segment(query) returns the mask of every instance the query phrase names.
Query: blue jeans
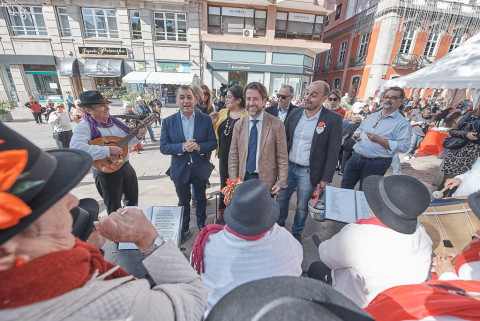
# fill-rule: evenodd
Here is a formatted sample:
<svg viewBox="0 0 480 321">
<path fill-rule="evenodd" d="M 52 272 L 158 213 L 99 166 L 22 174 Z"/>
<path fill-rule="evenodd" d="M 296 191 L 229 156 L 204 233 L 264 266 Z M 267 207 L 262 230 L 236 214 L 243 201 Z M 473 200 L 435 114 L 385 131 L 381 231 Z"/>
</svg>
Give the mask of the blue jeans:
<svg viewBox="0 0 480 321">
<path fill-rule="evenodd" d="M 206 186 L 206 180 L 200 180 L 195 177 L 195 174 L 192 174 L 187 183 L 180 183 L 174 182 L 178 198 L 179 198 L 178 206 L 184 206 L 183 214 L 182 231 L 186 231 L 189 229 L 190 215 L 190 205 L 191 193 L 190 186 L 192 183 L 194 189 L 197 201 L 196 212 L 196 217 L 197 227 L 205 225 L 206 215 L 206 198 L 205 194 Z"/>
<path fill-rule="evenodd" d="M 399 154 L 397 153 L 393 156 L 392 160 L 393 174 L 396 175 L 400 175 L 402 174 L 401 169 L 401 163 L 399 158 Z"/>
<path fill-rule="evenodd" d="M 308 213 L 308 202 L 313 192 L 314 188 L 311 184 L 310 179 L 310 169 L 299 167 L 289 161 L 287 183 L 288 187 L 281 189 L 278 194 L 277 201 L 280 207 L 280 214 L 277 223 L 283 226 L 288 216 L 289 205 L 290 199 L 295 189 L 297 189 L 297 204 L 292 231 L 293 234 L 301 234 L 303 231 Z"/>
<path fill-rule="evenodd" d="M 406 152 L 405 156 L 413 156 L 415 153 L 417 148 L 423 140 L 424 138 L 424 136 L 419 136 L 415 134 L 412 134 L 411 139 L 409 150 Z"/>
<path fill-rule="evenodd" d="M 147 129 L 149 133 L 151 141 L 154 141 L 155 139 L 153 130 L 151 126 L 152 125 L 148 126 L 147 125 Z M 143 135 L 142 140 L 145 141 L 145 136 L 144 137 Z"/>
<path fill-rule="evenodd" d="M 362 189 L 363 180 L 367 177 L 371 175 L 379 175 L 383 176 L 392 163 L 392 158 L 379 158 L 371 159 L 361 158 L 358 154 L 354 153 L 347 163 L 345 167 L 344 174 L 341 184 L 341 188 L 354 189 L 355 185 L 360 181 L 360 185 L 359 190 L 363 190 Z"/>
</svg>

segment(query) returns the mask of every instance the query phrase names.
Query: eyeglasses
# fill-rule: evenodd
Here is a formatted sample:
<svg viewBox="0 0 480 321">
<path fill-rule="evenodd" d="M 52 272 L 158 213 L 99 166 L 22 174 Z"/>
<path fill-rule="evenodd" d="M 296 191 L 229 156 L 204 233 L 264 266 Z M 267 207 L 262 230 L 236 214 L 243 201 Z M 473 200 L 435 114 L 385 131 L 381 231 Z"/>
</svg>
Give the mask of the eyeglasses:
<svg viewBox="0 0 480 321">
<path fill-rule="evenodd" d="M 292 97 L 290 95 L 286 96 L 286 95 L 277 94 L 276 96 L 277 98 L 281 98 L 285 100 L 286 99 L 289 97 Z"/>
<path fill-rule="evenodd" d="M 398 99 L 401 97 L 393 96 L 384 96 L 383 99 L 386 100 L 390 100 L 388 99 L 394 100 Z"/>
<path fill-rule="evenodd" d="M 338 101 L 338 98 L 334 97 L 334 98 L 329 97 L 328 100 L 331 101 Z"/>
<path fill-rule="evenodd" d="M 204 92 L 203 95 L 205 96 L 209 96 L 209 93 L 208 92 Z"/>
</svg>

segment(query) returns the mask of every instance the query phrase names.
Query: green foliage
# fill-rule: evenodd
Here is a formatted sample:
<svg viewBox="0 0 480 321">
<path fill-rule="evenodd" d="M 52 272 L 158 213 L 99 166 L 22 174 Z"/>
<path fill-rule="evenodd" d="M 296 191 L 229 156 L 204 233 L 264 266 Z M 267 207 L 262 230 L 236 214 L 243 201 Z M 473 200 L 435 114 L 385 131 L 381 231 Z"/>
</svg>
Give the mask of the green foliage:
<svg viewBox="0 0 480 321">
<path fill-rule="evenodd" d="M 12 103 L 7 100 L 1 100 L 0 103 L 0 115 L 6 114 L 9 112 L 13 111 L 15 108 L 15 107 Z"/>
<path fill-rule="evenodd" d="M 132 103 L 133 106 L 135 106 L 137 99 L 138 96 L 142 96 L 142 98 L 146 101 L 144 102 L 148 102 L 148 95 L 142 93 L 138 91 L 135 91 L 121 97 L 121 100 L 125 102 L 129 102 Z"/>
</svg>

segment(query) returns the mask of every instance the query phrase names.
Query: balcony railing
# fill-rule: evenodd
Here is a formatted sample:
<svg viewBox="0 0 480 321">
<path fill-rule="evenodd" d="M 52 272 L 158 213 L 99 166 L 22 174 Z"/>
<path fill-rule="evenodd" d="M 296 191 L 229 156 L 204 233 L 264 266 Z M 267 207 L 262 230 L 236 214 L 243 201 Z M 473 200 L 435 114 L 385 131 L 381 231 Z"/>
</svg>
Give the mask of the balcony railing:
<svg viewBox="0 0 480 321">
<path fill-rule="evenodd" d="M 344 61 L 339 62 L 341 61 L 337 62 L 335 66 L 334 65 L 334 70 L 339 70 L 344 68 Z"/>
<path fill-rule="evenodd" d="M 366 64 L 366 56 L 360 56 L 350 59 L 349 67 L 361 66 Z"/>
<path fill-rule="evenodd" d="M 392 65 L 396 67 L 413 68 L 417 67 L 418 65 L 418 55 L 414 54 L 407 54 L 398 52 L 395 56 L 394 60 L 392 61 Z"/>
<path fill-rule="evenodd" d="M 326 65 L 325 64 L 321 71 L 324 72 L 329 72 L 330 70 L 330 64 Z"/>
<path fill-rule="evenodd" d="M 434 62 L 436 60 L 436 56 L 432 56 L 422 55 L 418 60 L 417 64 L 418 68 L 422 68 L 427 66 Z"/>
</svg>

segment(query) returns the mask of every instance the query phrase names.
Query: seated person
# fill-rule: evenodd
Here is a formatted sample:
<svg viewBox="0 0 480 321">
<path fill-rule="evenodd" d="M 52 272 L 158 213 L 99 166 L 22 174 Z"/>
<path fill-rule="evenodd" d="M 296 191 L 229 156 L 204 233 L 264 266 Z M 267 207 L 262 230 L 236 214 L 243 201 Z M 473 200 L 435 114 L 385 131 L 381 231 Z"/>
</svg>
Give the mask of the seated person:
<svg viewBox="0 0 480 321">
<path fill-rule="evenodd" d="M 462 196 L 466 196 L 478 191 L 480 191 L 480 158 L 478 158 L 473 165 L 471 169 L 464 173 L 456 176 L 454 178 L 450 178 L 445 181 L 445 186 L 449 186 L 450 189 L 457 188 L 453 194 L 453 197 Z"/>
<path fill-rule="evenodd" d="M 210 224 L 201 230 L 192 250 L 191 263 L 200 275 L 208 293 L 208 311 L 212 308 L 223 296 L 236 287 L 247 282 L 264 278 L 279 276 L 300 276 L 302 272 L 301 264 L 303 259 L 303 250 L 301 244 L 285 229 L 276 224 L 279 214 L 279 205 L 271 197 L 268 184 L 262 180 L 250 180 L 240 184 L 235 190 L 231 202 L 226 208 L 224 214 L 224 219 L 227 225 Z"/>
<path fill-rule="evenodd" d="M 439 280 L 471 280 L 480 281 L 480 231 L 476 231 L 476 235 L 470 244 L 459 254 L 455 257 L 450 255 L 442 254 L 437 255 L 433 260 L 432 265 L 432 272 L 435 272 Z M 468 202 L 473 212 L 480 218 L 480 192 L 472 193 L 468 198 Z"/>
<path fill-rule="evenodd" d="M 480 244 L 477 231 L 477 236 L 472 242 L 469 247 L 456 257 L 454 267 L 448 259 L 435 258 L 433 264 L 433 270 L 439 276 L 439 280 L 431 280 L 422 284 L 398 286 L 388 289 L 377 296 L 365 309 L 369 313 L 377 320 L 468 320 L 479 320 L 479 308 L 478 293 L 480 293 L 480 261 Z M 480 193 L 475 193 L 469 196 L 468 201 L 473 212 L 480 218 Z"/>
<path fill-rule="evenodd" d="M 319 247 L 319 253 L 321 261 L 312 263 L 309 270 L 309 276 L 324 280 L 327 268 L 331 269 L 332 284 L 335 289 L 349 298 L 361 307 L 365 307 L 377 294 L 393 286 L 424 282 L 428 276 L 431 263 L 432 242 L 422 225 L 418 222 L 417 217 L 426 210 L 430 202 L 430 194 L 427 188 L 419 181 L 412 177 L 404 175 L 395 175 L 386 177 L 375 175 L 366 178 L 364 182 L 364 192 L 372 217 L 346 225 L 341 231 L 328 240 L 321 243 Z"/>
<path fill-rule="evenodd" d="M 163 243 L 163 239 L 141 211 L 134 209 L 120 209 L 96 224 L 97 231 L 90 236 L 98 239 L 99 233 L 108 239 L 120 242 L 134 242 L 146 258 L 143 263 L 156 284 L 152 289 L 146 279 L 136 280 L 124 270 L 105 260 L 96 248 L 75 238 L 72 233 L 72 216 L 69 211 L 78 205 L 78 199 L 69 192 L 89 171 L 92 160 L 88 154 L 80 150 L 64 149 L 45 152 L 0 122 L 0 160 L 3 165 L 0 169 L 0 193 L 2 201 L 0 213 L 0 263 L 0 320 L 187 320 L 199 320 L 206 308 L 207 293 L 202 285 L 201 280 L 175 245 L 170 241 Z"/>
</svg>

